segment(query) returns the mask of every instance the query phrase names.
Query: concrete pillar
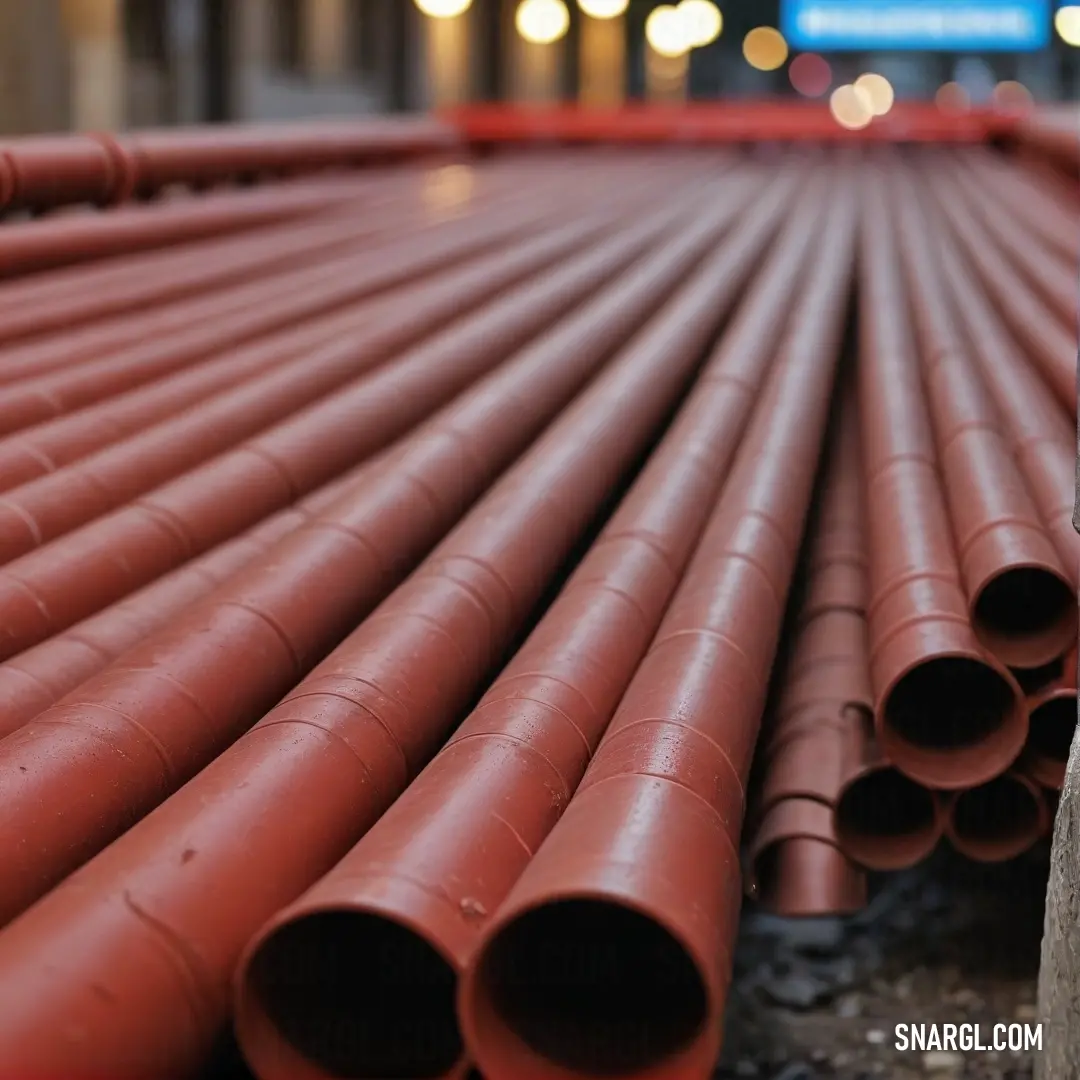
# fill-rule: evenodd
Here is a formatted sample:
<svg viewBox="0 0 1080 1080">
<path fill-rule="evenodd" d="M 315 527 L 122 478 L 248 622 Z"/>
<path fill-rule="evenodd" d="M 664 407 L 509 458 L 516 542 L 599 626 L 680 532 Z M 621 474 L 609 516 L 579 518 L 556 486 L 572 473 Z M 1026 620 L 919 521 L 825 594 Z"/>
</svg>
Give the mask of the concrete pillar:
<svg viewBox="0 0 1080 1080">
<path fill-rule="evenodd" d="M 255 114 L 258 89 L 268 63 L 270 28 L 270 12 L 266 0 L 231 0 L 233 28 L 231 47 L 232 54 L 229 65 L 231 80 L 229 95 L 233 104 L 234 119 L 238 121 L 251 120 Z"/>
<path fill-rule="evenodd" d="M 560 94 L 562 68 L 559 44 L 543 45 L 527 42 L 517 38 L 515 54 L 517 61 L 512 93 L 514 100 L 522 103 L 545 104 L 558 102 Z"/>
<path fill-rule="evenodd" d="M 596 19 L 585 16 L 580 25 L 579 62 L 579 98 L 582 104 L 590 106 L 616 106 L 623 102 L 626 92 L 627 70 L 627 32 L 625 15 L 607 19 Z"/>
<path fill-rule="evenodd" d="M 685 53 L 676 57 L 663 56 L 647 45 L 645 49 L 645 79 L 647 100 L 654 101 L 682 102 L 686 100 L 689 66 L 689 54 Z"/>
<path fill-rule="evenodd" d="M 17 0 L 0 0 L 0 136 L 65 130 L 70 124 L 70 98 L 68 80 L 68 54 L 67 34 L 55 4 Z"/>
<path fill-rule="evenodd" d="M 551 104 L 560 100 L 566 62 L 567 42 L 565 37 L 551 44 L 538 44 L 526 41 L 518 34 L 514 21 L 518 0 L 511 0 L 508 6 L 508 18 L 504 24 L 504 48 L 508 93 L 510 100 L 522 104 Z"/>
<path fill-rule="evenodd" d="M 74 130 L 114 130 L 123 127 L 125 122 L 125 54 L 120 6 L 122 0 L 63 0 L 63 15 L 69 38 L 71 82 L 71 119 Z"/>
<path fill-rule="evenodd" d="M 420 47 L 422 51 L 422 65 L 425 102 L 435 108 L 460 104 L 474 97 L 475 13 L 471 8 L 462 14 L 447 18 L 437 18 L 421 15 Z"/>
<path fill-rule="evenodd" d="M 345 77 L 347 62 L 347 50 L 349 38 L 347 0 L 305 0 L 304 12 L 306 33 L 305 40 L 307 50 L 306 69 L 312 78 L 319 80 L 336 81 Z"/>
<path fill-rule="evenodd" d="M 196 123 L 201 119 L 202 103 L 201 97 L 205 46 L 203 36 L 202 10 L 198 0 L 168 0 L 168 31 L 166 45 L 173 89 L 174 120 L 182 125 Z"/>
</svg>

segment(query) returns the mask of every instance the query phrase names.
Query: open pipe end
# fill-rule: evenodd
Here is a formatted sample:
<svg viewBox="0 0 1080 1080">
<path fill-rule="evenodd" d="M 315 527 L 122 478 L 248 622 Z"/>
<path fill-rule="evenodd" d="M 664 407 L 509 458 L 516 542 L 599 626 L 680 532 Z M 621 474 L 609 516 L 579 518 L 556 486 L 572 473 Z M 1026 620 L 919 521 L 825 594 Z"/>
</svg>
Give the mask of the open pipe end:
<svg viewBox="0 0 1080 1080">
<path fill-rule="evenodd" d="M 989 580 L 975 597 L 972 607 L 972 626 L 984 647 L 1006 665 L 1016 668 L 1036 668 L 1053 661 L 1071 648 L 1077 637 L 1077 616 L 1075 595 L 1069 582 L 1052 569 L 1036 566 L 1009 569 Z"/>
<path fill-rule="evenodd" d="M 953 800 L 947 828 L 949 839 L 958 852 L 971 859 L 982 862 L 1003 862 L 1021 855 L 1040 839 L 1046 830 L 1048 810 L 1042 794 L 1034 783 L 1014 773 L 1007 773 L 977 787 L 958 793 Z"/>
<path fill-rule="evenodd" d="M 470 1048 L 481 1072 L 530 1080 L 539 1077 L 628 1077 L 649 1069 L 650 1078 L 664 1076 L 663 1066 L 670 1061 L 672 1078 L 687 1075 L 687 1054 L 701 1038 L 712 1012 L 705 980 L 688 951 L 666 928 L 644 914 L 608 900 L 571 899 L 545 904 L 514 918 L 490 939 L 467 976 L 462 998 L 463 1020 L 470 1032 Z M 698 1069 L 708 1071 L 714 1047 Z"/>
<path fill-rule="evenodd" d="M 1048 694 L 1032 706 L 1029 716 L 1029 732 L 1024 754 L 1024 769 L 1038 784 L 1059 791 L 1063 786 L 1067 764 L 1077 724 L 1077 691 L 1072 689 L 1059 689 Z"/>
<path fill-rule="evenodd" d="M 914 664 L 894 684 L 883 700 L 880 716 L 880 744 L 886 756 L 903 773 L 927 787 L 940 790 L 962 790 L 988 781 L 1010 767 L 1021 751 L 1027 735 L 1027 712 L 1018 686 L 1006 671 L 973 654 L 943 655 Z"/>
<path fill-rule="evenodd" d="M 889 765 L 863 772 L 841 791 L 834 812 L 834 826 L 841 849 L 853 862 L 869 870 L 887 872 L 912 867 L 930 855 L 940 840 L 943 828 L 938 798 L 929 790 Z"/>
<path fill-rule="evenodd" d="M 353 1080 L 416 1080 L 454 1075 L 463 1069 L 463 1046 L 456 1019 L 457 972 L 429 943 L 405 926 L 366 912 L 330 910 L 308 914 L 273 928 L 258 944 L 244 967 L 237 1002 L 237 1027 L 243 1051 L 261 1077 L 347 1077 Z"/>
</svg>

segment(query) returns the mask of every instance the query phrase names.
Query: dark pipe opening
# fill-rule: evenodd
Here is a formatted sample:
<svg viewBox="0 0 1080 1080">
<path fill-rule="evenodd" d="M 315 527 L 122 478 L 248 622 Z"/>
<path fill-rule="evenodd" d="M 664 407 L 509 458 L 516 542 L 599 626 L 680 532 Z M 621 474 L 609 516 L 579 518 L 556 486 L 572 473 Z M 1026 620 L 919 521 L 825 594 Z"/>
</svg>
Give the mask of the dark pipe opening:
<svg viewBox="0 0 1080 1080">
<path fill-rule="evenodd" d="M 281 928 L 264 942 L 249 966 L 248 986 L 265 1015 L 296 1052 L 331 1075 L 359 1080 L 412 1080 L 443 1075 L 464 1053 L 455 1013 L 456 972 L 427 942 L 403 927 L 372 915 L 348 912 L 329 912 L 307 916 Z"/>
<path fill-rule="evenodd" d="M 1023 841 L 1039 830 L 1039 806 L 1033 793 L 1022 783 L 1014 777 L 1006 775 L 958 795 L 953 810 L 953 829 L 957 839 L 974 844 L 997 844 L 1013 841 Z"/>
<path fill-rule="evenodd" d="M 1028 567 L 1008 571 L 991 580 L 978 596 L 973 612 L 973 625 L 984 644 L 1007 663 L 1031 665 L 1024 657 L 1030 651 L 1060 650 L 1071 645 L 1075 631 L 1075 598 L 1068 584 L 1054 573 L 1040 568 Z M 1039 657 L 1034 663 L 1047 658 Z"/>
<path fill-rule="evenodd" d="M 921 834 L 936 827 L 936 805 L 931 792 L 893 768 L 873 771 L 850 784 L 841 796 L 835 811 L 837 829 L 845 843 L 850 839 L 889 839 Z"/>
<path fill-rule="evenodd" d="M 783 843 L 776 842 L 771 844 L 758 853 L 754 863 L 754 870 L 757 886 L 756 900 L 767 907 L 771 907 L 775 902 L 777 890 L 781 874 L 781 858 Z"/>
<path fill-rule="evenodd" d="M 689 954 L 668 932 L 651 919 L 618 905 L 598 901 L 574 900 L 546 905 L 517 919 L 491 942 L 477 975 L 494 1012 L 535 1053 L 564 1068 L 597 1075 L 634 1072 L 652 1066 L 686 1046 L 704 1025 L 708 1014 L 708 993 Z"/>
<path fill-rule="evenodd" d="M 912 745 L 929 750 L 944 750 L 974 746 L 1001 727 L 1017 704 L 1010 684 L 991 667 L 977 660 L 959 657 L 948 657 L 928 661 L 917 666 L 899 680 L 885 703 L 884 719 L 894 733 Z"/>
<path fill-rule="evenodd" d="M 1063 678 L 1064 674 L 1065 658 L 1061 657 L 1047 664 L 1032 668 L 1013 668 L 1012 673 L 1025 695 L 1033 695 L 1043 690 Z"/>
<path fill-rule="evenodd" d="M 1075 693 L 1070 695 L 1052 698 L 1031 711 L 1028 738 L 1028 747 L 1037 756 L 1063 764 L 1067 763 L 1077 723 L 1077 701 Z"/>
</svg>

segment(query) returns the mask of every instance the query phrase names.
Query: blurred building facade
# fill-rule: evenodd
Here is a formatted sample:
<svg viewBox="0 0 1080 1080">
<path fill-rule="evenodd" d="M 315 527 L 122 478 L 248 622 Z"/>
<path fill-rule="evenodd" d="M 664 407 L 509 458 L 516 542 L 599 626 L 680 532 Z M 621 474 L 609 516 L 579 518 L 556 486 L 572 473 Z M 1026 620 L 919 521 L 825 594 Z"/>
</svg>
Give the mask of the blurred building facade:
<svg viewBox="0 0 1080 1080">
<path fill-rule="evenodd" d="M 473 0 L 463 15 L 436 19 L 422 13 L 414 0 L 0 0 L 0 133 L 144 126 L 229 120 L 248 121 L 424 108 L 470 100 L 618 102 L 626 97 L 753 96 L 793 93 L 785 69 L 759 70 L 745 62 L 741 48 L 746 34 L 758 25 L 777 25 L 778 0 L 721 0 L 725 27 L 718 40 L 683 57 L 665 60 L 646 45 L 645 22 L 658 0 L 631 0 L 625 13 L 610 19 L 588 18 L 575 0 L 565 0 L 569 23 L 555 42 L 527 41 L 514 22 L 519 0 Z M 929 97 L 971 59 L 942 54 L 881 57 L 846 55 L 829 58 L 839 78 L 853 78 L 869 64 L 888 67 L 899 94 Z M 982 62 L 989 79 L 1022 80 L 1041 98 L 1072 97 L 1076 84 L 1076 52 L 1057 43 L 1042 54 L 989 57 Z"/>
</svg>

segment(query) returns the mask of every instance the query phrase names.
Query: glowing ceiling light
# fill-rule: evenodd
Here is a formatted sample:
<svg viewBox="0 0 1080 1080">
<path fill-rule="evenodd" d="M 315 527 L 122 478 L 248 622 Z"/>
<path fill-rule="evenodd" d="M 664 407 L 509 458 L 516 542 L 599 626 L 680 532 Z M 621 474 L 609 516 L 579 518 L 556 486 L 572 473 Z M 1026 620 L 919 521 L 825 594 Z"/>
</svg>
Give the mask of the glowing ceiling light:
<svg viewBox="0 0 1080 1080">
<path fill-rule="evenodd" d="M 875 73 L 867 73 L 859 77 L 854 83 L 855 89 L 865 96 L 869 103 L 873 116 L 885 116 L 892 108 L 895 98 L 893 87 L 885 77 Z"/>
<path fill-rule="evenodd" d="M 723 17 L 718 7 L 710 0 L 681 0 L 677 8 L 684 24 L 686 37 L 692 47 L 701 47 L 709 44 L 719 37 L 723 28 Z"/>
<path fill-rule="evenodd" d="M 688 36 L 686 22 L 676 7 L 664 4 L 657 7 L 651 11 L 646 21 L 645 32 L 648 43 L 660 56 L 673 57 L 681 56 L 692 47 Z"/>
<path fill-rule="evenodd" d="M 587 16 L 598 19 L 611 19 L 624 14 L 628 7 L 629 0 L 578 0 L 578 5 L 581 11 Z"/>
<path fill-rule="evenodd" d="M 462 14 L 471 7 L 472 0 L 415 0 L 416 7 L 424 14 L 434 18 L 451 18 Z"/>
<path fill-rule="evenodd" d="M 1080 47 L 1080 5 L 1067 5 L 1058 9 L 1054 18 L 1055 29 L 1064 43 L 1074 47 Z"/>
<path fill-rule="evenodd" d="M 569 12 L 563 0 L 521 0 L 516 12 L 515 21 L 516 29 L 523 39 L 534 44 L 551 44 L 562 38 L 568 30 L 570 21 Z"/>
<path fill-rule="evenodd" d="M 788 46 L 782 34 L 776 28 L 761 26 L 750 31 L 744 39 L 743 48 L 744 57 L 751 67 L 761 71 L 774 71 L 783 66 L 788 56 Z"/>
<path fill-rule="evenodd" d="M 866 94 L 859 91 L 852 84 L 846 84 L 835 89 L 830 98 L 830 111 L 833 117 L 840 126 L 849 130 L 859 130 L 868 126 L 874 117 Z"/>
</svg>

